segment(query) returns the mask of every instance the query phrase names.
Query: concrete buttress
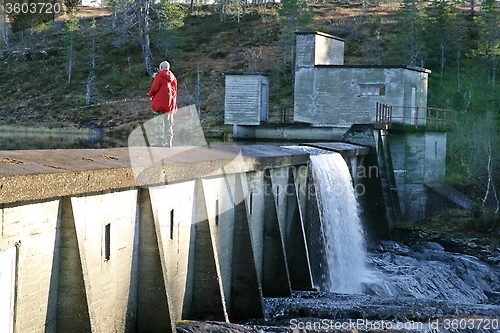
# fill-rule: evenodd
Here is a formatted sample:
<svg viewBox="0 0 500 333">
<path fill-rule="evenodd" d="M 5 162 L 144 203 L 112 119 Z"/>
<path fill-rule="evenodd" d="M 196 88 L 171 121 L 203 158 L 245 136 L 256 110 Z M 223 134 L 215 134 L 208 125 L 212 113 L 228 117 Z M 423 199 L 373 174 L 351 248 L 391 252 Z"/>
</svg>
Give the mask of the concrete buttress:
<svg viewBox="0 0 500 333">
<path fill-rule="evenodd" d="M 171 312 L 169 308 L 167 292 L 165 285 L 165 278 L 162 266 L 157 230 L 153 216 L 149 190 L 145 189 L 139 189 L 140 210 L 139 214 L 141 223 L 140 229 L 139 254 L 139 264 L 138 269 L 140 278 L 138 284 L 137 317 L 137 332 L 171 332 L 175 331 L 171 319 Z"/>
<path fill-rule="evenodd" d="M 191 311 L 190 316 L 192 319 L 207 320 L 228 321 L 228 316 L 225 304 L 224 295 L 220 279 L 220 273 L 217 266 L 214 246 L 211 235 L 208 215 L 203 188 L 203 184 L 201 179 L 196 181 L 196 212 L 195 239 L 194 254 L 193 277 L 193 293 Z"/>
<path fill-rule="evenodd" d="M 293 177 L 293 173 L 289 171 L 288 184 L 285 192 L 287 201 L 286 210 L 285 246 L 292 289 L 301 290 L 310 290 L 314 288 L 312 279 L 310 262 L 302 216 L 300 212 L 296 186 Z"/>
<path fill-rule="evenodd" d="M 271 181 L 270 170 L 266 170 L 266 174 L 264 178 L 264 193 L 265 197 L 264 202 L 264 243 L 263 262 L 262 285 L 264 297 L 286 297 L 291 296 L 291 286 L 284 245 L 283 234 L 278 220 Z"/>
<path fill-rule="evenodd" d="M 71 201 L 71 197 L 63 197 L 61 211 L 61 238 L 60 242 L 59 275 L 57 306 L 57 331 L 62 332 L 91 332 L 91 326 L 90 320 L 81 260 Z"/>
<path fill-rule="evenodd" d="M 258 277 L 253 251 L 252 242 L 242 186 L 242 178 L 247 176 L 239 174 L 236 176 L 234 194 L 234 231 L 232 265 L 231 302 L 230 316 L 231 320 L 239 320 L 253 318 L 265 318 L 262 290 Z"/>
</svg>

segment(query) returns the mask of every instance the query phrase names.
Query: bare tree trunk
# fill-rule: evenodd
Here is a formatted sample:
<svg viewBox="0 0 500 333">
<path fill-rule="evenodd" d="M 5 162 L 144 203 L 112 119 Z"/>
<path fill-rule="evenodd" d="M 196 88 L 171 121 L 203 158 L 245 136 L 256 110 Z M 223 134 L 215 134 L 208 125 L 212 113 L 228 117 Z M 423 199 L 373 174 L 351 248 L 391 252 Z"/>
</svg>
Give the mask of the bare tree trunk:
<svg viewBox="0 0 500 333">
<path fill-rule="evenodd" d="M 70 36 L 70 42 L 68 56 L 68 83 L 72 82 L 71 81 L 72 72 L 73 56 L 73 36 Z"/>
<path fill-rule="evenodd" d="M 117 16 L 116 12 L 114 12 L 111 14 L 112 20 L 112 31 L 116 31 L 117 29 Z"/>
<path fill-rule="evenodd" d="M 444 41 L 442 40 L 440 44 L 440 51 L 441 73 L 441 80 L 444 72 L 445 58 L 445 46 L 446 46 Z"/>
<path fill-rule="evenodd" d="M 95 35 L 93 32 L 92 37 L 92 45 L 91 66 L 93 70 L 95 68 L 96 60 L 96 54 L 95 49 L 96 51 L 95 40 Z"/>
<path fill-rule="evenodd" d="M 94 88 L 93 82 L 94 80 L 94 74 L 92 70 L 88 77 L 87 81 L 86 90 L 86 106 L 89 106 L 91 101 L 91 97 L 92 91 Z"/>
<path fill-rule="evenodd" d="M 497 67 L 496 60 L 493 61 L 492 70 L 492 79 L 491 86 L 493 90 L 495 86 L 496 70 Z"/>
<path fill-rule="evenodd" d="M 197 103 L 198 116 L 201 117 L 201 73 L 200 64 L 198 64 L 197 75 Z"/>
<path fill-rule="evenodd" d="M 470 0 L 470 15 L 472 18 L 475 14 L 474 15 L 475 7 L 475 0 Z"/>
<path fill-rule="evenodd" d="M 457 54 L 457 91 L 460 92 L 461 90 L 461 78 L 460 74 L 461 66 L 461 49 L 458 49 Z"/>
<path fill-rule="evenodd" d="M 1 27 L 0 27 L 2 30 L 2 38 L 5 45 L 7 46 L 9 45 L 8 34 L 8 28 L 6 16 L 6 12 L 7 11 L 3 10 L 2 17 Z"/>
<path fill-rule="evenodd" d="M 136 10 L 138 19 L 138 23 L 140 35 L 140 40 L 147 73 L 151 77 L 153 77 L 154 73 L 153 58 L 150 47 L 149 26 L 149 12 L 150 0 L 137 0 L 136 6 Z"/>
<path fill-rule="evenodd" d="M 483 218 L 483 231 L 490 231 L 495 227 L 499 211 L 500 211 L 500 201 L 498 197 L 493 177 L 492 154 L 491 142 L 489 139 L 488 141 L 486 152 L 488 158 L 487 165 L 487 175 L 488 177 L 487 182 L 487 186 L 485 194 L 482 200 L 482 204 L 481 206 Z M 487 202 L 492 193 L 496 206 L 492 217 L 490 212 L 488 214 L 488 207 L 486 207 Z M 490 217 L 492 218 L 488 226 L 488 224 Z"/>
<path fill-rule="evenodd" d="M 225 22 L 226 20 L 226 0 L 221 0 L 220 3 L 220 22 Z"/>
<path fill-rule="evenodd" d="M 492 190 L 496 204 L 496 207 L 494 213 L 493 220 L 491 228 L 495 228 L 496 227 L 496 223 L 498 218 L 498 214 L 500 210 L 500 201 L 498 197 L 494 181 L 492 181 Z"/>
</svg>

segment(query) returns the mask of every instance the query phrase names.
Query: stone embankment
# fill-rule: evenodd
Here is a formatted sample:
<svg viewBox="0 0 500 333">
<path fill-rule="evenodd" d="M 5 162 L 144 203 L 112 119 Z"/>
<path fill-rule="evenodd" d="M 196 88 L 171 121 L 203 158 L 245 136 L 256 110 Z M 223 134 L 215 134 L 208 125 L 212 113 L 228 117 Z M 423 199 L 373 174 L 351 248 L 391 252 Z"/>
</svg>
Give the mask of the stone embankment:
<svg viewBox="0 0 500 333">
<path fill-rule="evenodd" d="M 494 265 L 500 264 L 500 247 L 496 247 L 490 244 L 487 239 L 455 237 L 448 235 L 444 235 L 441 233 L 423 228 L 418 227 L 406 228 L 399 228 L 397 227 L 393 229 L 393 236 L 399 241 L 410 246 L 412 246 L 424 242 L 434 242 L 440 244 L 445 251 L 449 252 L 465 254 L 473 256 L 487 263 Z"/>
</svg>

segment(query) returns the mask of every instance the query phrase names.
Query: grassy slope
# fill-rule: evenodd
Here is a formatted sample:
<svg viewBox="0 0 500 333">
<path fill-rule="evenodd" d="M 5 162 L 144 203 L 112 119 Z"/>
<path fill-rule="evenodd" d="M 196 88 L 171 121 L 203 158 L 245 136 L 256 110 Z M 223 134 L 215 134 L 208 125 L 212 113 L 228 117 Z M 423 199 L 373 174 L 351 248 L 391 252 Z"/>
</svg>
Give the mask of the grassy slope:
<svg viewBox="0 0 500 333">
<path fill-rule="evenodd" d="M 54 29 L 17 39 L 10 47 L 4 49 L 1 54 L 0 107 L 0 123 L 30 126 L 93 126 L 113 128 L 125 134 L 139 122 L 150 118 L 149 100 L 145 95 L 153 81 L 145 73 L 140 46 L 134 35 L 124 36 L 112 32 L 110 17 L 97 17 L 95 23 L 96 29 L 91 29 L 91 19 L 81 20 L 81 30 L 74 39 L 75 52 L 71 82 L 68 82 L 68 62 L 69 38 L 61 28 L 62 22 L 56 23 Z M 278 38 L 278 28 L 275 20 L 263 23 L 261 14 L 253 13 L 245 17 L 242 33 L 237 33 L 235 22 L 220 23 L 216 12 L 207 7 L 201 14 L 189 16 L 184 27 L 178 33 L 168 33 L 152 29 L 152 50 L 157 64 L 165 58 L 165 47 L 169 47 L 168 59 L 172 64 L 172 68 L 179 79 L 179 103 L 183 105 L 200 103 L 206 128 L 222 125 L 224 97 L 224 72 L 231 70 L 245 70 L 272 71 L 279 59 L 280 50 L 275 44 Z M 93 35 L 95 39 L 95 68 L 91 67 Z M 86 107 L 86 91 L 90 91 L 90 107 Z M 89 85 L 89 76 L 93 69 L 95 77 Z"/>
<path fill-rule="evenodd" d="M 62 18 L 51 28 L 32 34 L 17 35 L 9 47 L 2 49 L 0 55 L 0 92 L 0 123 L 30 126 L 67 127 L 78 126 L 95 126 L 108 128 L 125 135 L 140 122 L 150 118 L 149 101 L 145 95 L 152 81 L 145 74 L 140 45 L 135 34 L 123 35 L 112 32 L 110 19 L 105 10 L 85 8 L 81 10 L 80 31 L 74 36 L 74 60 L 71 82 L 68 82 L 68 71 L 69 35 L 64 32 Z M 292 71 L 289 66 L 290 54 L 283 55 L 275 8 L 251 8 L 243 19 L 241 33 L 237 32 L 236 23 L 230 19 L 224 23 L 220 23 L 217 8 L 206 6 L 186 18 L 185 26 L 175 32 L 158 31 L 153 25 L 151 43 L 156 65 L 167 56 L 179 80 L 179 99 L 181 105 L 197 104 L 201 107 L 203 127 L 218 132 L 229 130 L 223 126 L 224 92 L 224 73 L 228 71 L 252 71 L 265 72 L 271 76 L 271 117 L 275 116 L 273 109 L 281 105 L 293 104 Z M 363 15 L 364 20 L 370 20 L 373 15 L 383 16 L 383 26 L 393 31 L 387 15 L 391 10 L 386 6 L 363 8 L 354 2 L 350 6 L 340 3 L 318 4 L 313 6 L 316 13 L 314 29 L 348 38 L 352 29 L 351 16 Z M 346 54 L 346 63 L 368 63 L 360 39 L 352 43 L 348 40 Z M 93 38 L 95 42 L 95 68 L 91 67 Z M 370 35 L 369 24 L 358 33 Z M 86 93 L 90 91 L 90 107 L 86 107 Z M 95 29 L 90 27 L 95 16 Z M 92 70 L 96 76 L 89 80 Z"/>
</svg>

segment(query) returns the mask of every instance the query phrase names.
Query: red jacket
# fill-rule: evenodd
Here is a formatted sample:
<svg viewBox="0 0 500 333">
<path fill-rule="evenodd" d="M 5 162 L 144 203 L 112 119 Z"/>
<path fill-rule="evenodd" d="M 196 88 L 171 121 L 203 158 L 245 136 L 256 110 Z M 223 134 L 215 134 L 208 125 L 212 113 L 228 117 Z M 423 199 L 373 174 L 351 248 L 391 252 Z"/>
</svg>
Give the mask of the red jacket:
<svg viewBox="0 0 500 333">
<path fill-rule="evenodd" d="M 155 112 L 160 112 L 174 114 L 178 111 L 177 98 L 177 80 L 173 73 L 169 70 L 163 70 L 157 74 L 151 87 L 150 91 L 148 92 L 148 96 L 152 98 L 152 110 Z"/>
</svg>

